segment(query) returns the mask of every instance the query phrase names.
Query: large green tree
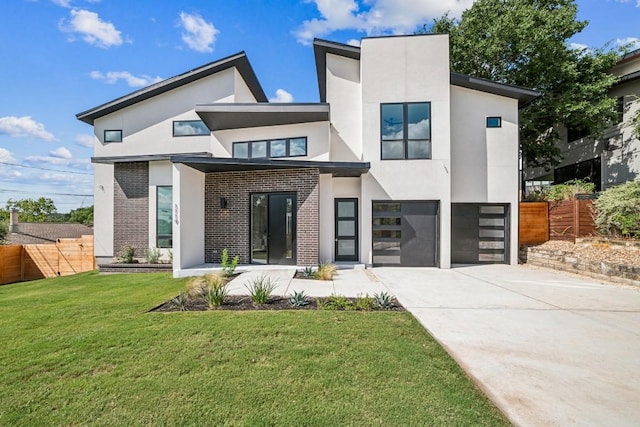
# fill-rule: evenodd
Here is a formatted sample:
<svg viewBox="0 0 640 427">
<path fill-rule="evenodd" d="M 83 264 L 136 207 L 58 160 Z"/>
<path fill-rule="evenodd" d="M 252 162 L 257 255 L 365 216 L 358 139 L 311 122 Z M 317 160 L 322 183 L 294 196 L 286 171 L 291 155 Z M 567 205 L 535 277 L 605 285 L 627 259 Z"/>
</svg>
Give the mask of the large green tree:
<svg viewBox="0 0 640 427">
<path fill-rule="evenodd" d="M 22 222 L 43 222 L 48 221 L 51 216 L 57 213 L 57 209 L 52 199 L 41 197 L 37 199 L 27 199 L 15 200 L 9 199 L 6 204 L 6 209 L 0 209 L 0 220 L 8 220 L 11 210 L 15 208 L 19 210 L 19 220 Z"/>
<path fill-rule="evenodd" d="M 70 211 L 68 221 L 74 223 L 78 223 L 86 225 L 93 225 L 94 206 L 89 206 L 87 207 L 83 207 Z"/>
<path fill-rule="evenodd" d="M 574 0 L 477 0 L 457 21 L 446 15 L 436 20 L 431 27 L 425 27 L 423 32 L 450 33 L 452 71 L 537 90 L 543 95 L 520 113 L 520 137 L 523 156 L 528 166 L 556 165 L 562 157 L 557 145 L 559 124 L 587 130 L 591 135 L 597 135 L 615 118 L 615 100 L 608 96 L 608 90 L 617 80 L 609 71 L 619 57 L 619 52 L 603 49 L 573 49 L 568 40 L 586 27 L 587 22 L 577 20 L 577 6 Z"/>
</svg>

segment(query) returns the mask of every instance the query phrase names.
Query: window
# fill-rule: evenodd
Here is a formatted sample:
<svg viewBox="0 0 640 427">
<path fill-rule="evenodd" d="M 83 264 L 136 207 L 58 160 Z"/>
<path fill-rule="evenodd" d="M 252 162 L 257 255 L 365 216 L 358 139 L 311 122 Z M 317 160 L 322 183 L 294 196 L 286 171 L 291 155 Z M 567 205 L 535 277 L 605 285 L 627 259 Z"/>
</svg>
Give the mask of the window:
<svg viewBox="0 0 640 427">
<path fill-rule="evenodd" d="M 622 123 L 624 120 L 624 97 L 618 97 L 616 100 L 616 106 L 615 108 L 616 116 L 617 114 L 615 124 Z"/>
<path fill-rule="evenodd" d="M 502 122 L 501 117 L 487 117 L 486 120 L 486 127 L 489 128 L 501 128 L 501 126 Z"/>
<path fill-rule="evenodd" d="M 105 130 L 104 133 L 104 143 L 122 142 L 122 130 Z"/>
<path fill-rule="evenodd" d="M 430 102 L 422 103 L 398 103 L 381 105 L 381 156 L 382 160 L 401 159 L 431 159 L 431 153 Z"/>
<path fill-rule="evenodd" d="M 268 140 L 245 142 L 237 142 L 233 143 L 233 158 L 255 159 L 256 158 L 273 158 L 290 157 L 307 156 L 307 137 L 292 138 Z"/>
<path fill-rule="evenodd" d="M 567 142 L 572 142 L 586 137 L 589 136 L 589 131 L 586 127 L 580 126 L 568 126 L 567 131 Z"/>
<path fill-rule="evenodd" d="M 156 221 L 156 248 L 172 248 L 172 186 L 158 186 L 157 191 L 156 206 L 157 204 Z"/>
<path fill-rule="evenodd" d="M 181 121 L 173 121 L 173 137 L 191 136 L 208 135 L 211 133 L 203 121 L 197 120 L 185 120 Z"/>
</svg>

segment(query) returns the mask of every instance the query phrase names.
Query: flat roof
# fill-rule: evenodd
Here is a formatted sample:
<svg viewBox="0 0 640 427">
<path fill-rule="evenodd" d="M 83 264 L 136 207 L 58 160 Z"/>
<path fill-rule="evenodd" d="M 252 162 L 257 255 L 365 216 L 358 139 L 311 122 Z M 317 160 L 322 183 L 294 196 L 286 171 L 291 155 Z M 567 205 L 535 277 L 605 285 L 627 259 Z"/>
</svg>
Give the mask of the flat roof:
<svg viewBox="0 0 640 427">
<path fill-rule="evenodd" d="M 106 115 L 169 91 L 224 70 L 235 67 L 244 79 L 250 90 L 258 102 L 269 102 L 248 60 L 246 53 L 243 51 L 238 53 L 207 64 L 141 89 L 93 108 L 77 114 L 77 119 L 89 124 L 93 125 L 95 119 L 102 117 Z"/>
<path fill-rule="evenodd" d="M 91 157 L 91 163 L 106 164 L 124 163 L 133 162 L 165 161 L 170 161 L 172 157 L 176 155 L 194 157 L 211 157 L 213 154 L 206 152 L 200 152 L 196 153 L 183 153 L 144 155 L 135 155 L 113 156 L 107 156 Z"/>
<path fill-rule="evenodd" d="M 321 174 L 331 174 L 335 177 L 358 177 L 368 172 L 370 168 L 370 162 L 329 162 L 309 160 L 264 159 L 210 158 L 178 155 L 170 157 L 172 162 L 184 164 L 197 170 L 204 173 L 246 171 L 268 170 L 299 169 L 309 168 L 318 169 Z"/>
<path fill-rule="evenodd" d="M 211 131 L 257 127 L 329 121 L 330 105 L 325 103 L 215 103 L 213 104 L 202 104 L 196 105 L 195 111 Z"/>
</svg>

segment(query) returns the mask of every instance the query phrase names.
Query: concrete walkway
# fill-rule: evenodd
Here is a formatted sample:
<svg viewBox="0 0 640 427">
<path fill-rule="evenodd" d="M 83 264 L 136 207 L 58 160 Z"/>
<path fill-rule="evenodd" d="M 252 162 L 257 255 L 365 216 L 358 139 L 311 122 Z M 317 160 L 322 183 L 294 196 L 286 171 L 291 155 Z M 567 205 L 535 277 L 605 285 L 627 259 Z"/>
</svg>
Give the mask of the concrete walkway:
<svg viewBox="0 0 640 427">
<path fill-rule="evenodd" d="M 640 290 L 605 285 L 555 272 L 524 267 L 498 265 L 465 267 L 448 270 L 404 268 L 377 268 L 372 270 L 380 280 L 444 347 L 508 417 L 515 425 L 532 426 L 565 425 L 640 426 Z"/>
</svg>

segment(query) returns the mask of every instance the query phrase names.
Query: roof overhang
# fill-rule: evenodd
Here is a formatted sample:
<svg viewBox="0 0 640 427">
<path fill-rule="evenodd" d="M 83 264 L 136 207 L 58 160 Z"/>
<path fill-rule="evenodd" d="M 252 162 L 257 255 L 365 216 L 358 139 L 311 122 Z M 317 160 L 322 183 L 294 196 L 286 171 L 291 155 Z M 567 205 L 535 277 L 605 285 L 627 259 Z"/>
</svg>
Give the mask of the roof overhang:
<svg viewBox="0 0 640 427">
<path fill-rule="evenodd" d="M 245 52 L 241 52 L 236 54 L 210 63 L 173 77 L 167 79 L 111 101 L 93 108 L 77 114 L 76 117 L 83 122 L 93 125 L 95 119 L 99 118 L 114 112 L 187 84 L 230 68 L 235 67 L 244 79 L 255 99 L 259 102 L 267 102 L 268 100 L 249 62 Z"/>
<path fill-rule="evenodd" d="M 320 100 L 322 102 L 326 102 L 326 56 L 328 53 L 356 60 L 360 60 L 361 50 L 359 47 L 344 44 L 320 39 L 314 39 L 313 43 L 319 92 Z"/>
<path fill-rule="evenodd" d="M 306 160 L 252 159 L 218 158 L 208 158 L 189 156 L 171 156 L 171 162 L 183 164 L 204 173 L 249 171 L 270 170 L 303 169 L 318 169 L 320 174 L 330 174 L 335 177 L 358 177 L 368 172 L 370 168 L 370 162 L 330 162 Z"/>
<path fill-rule="evenodd" d="M 510 98 L 517 99 L 519 108 L 524 108 L 534 100 L 540 96 L 539 92 L 529 89 L 517 86 L 500 83 L 490 80 L 452 72 L 451 75 L 451 84 L 457 86 L 480 91 Z"/>
<path fill-rule="evenodd" d="M 281 125 L 296 124 L 314 122 L 329 121 L 330 104 L 308 103 L 216 103 L 214 104 L 196 105 L 195 111 L 211 131 Z"/>
<path fill-rule="evenodd" d="M 175 154 L 158 154 L 156 155 L 142 155 L 120 156 L 115 156 L 93 157 L 91 159 L 91 163 L 104 164 L 127 163 L 134 162 L 165 161 L 170 161 Z M 211 153 L 203 152 L 197 153 L 184 153 L 179 156 L 187 156 L 193 158 L 202 158 L 211 157 Z"/>
</svg>

